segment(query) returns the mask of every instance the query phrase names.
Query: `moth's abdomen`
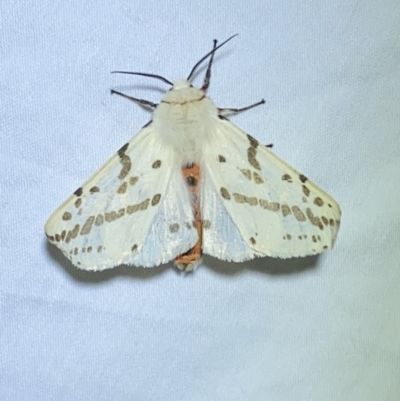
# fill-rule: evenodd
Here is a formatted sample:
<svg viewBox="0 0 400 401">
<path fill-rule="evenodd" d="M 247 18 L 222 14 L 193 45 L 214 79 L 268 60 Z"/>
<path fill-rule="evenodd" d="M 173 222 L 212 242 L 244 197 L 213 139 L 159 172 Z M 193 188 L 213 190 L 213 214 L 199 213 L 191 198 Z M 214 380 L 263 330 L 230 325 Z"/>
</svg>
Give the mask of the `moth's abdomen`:
<svg viewBox="0 0 400 401">
<path fill-rule="evenodd" d="M 193 203 L 193 219 L 192 224 L 194 228 L 196 228 L 198 236 L 198 240 L 193 247 L 183 254 L 175 258 L 175 264 L 179 269 L 189 271 L 193 270 L 201 260 L 202 254 L 202 225 L 199 195 L 200 171 L 199 165 L 191 164 L 182 168 L 182 173 L 192 195 Z"/>
</svg>

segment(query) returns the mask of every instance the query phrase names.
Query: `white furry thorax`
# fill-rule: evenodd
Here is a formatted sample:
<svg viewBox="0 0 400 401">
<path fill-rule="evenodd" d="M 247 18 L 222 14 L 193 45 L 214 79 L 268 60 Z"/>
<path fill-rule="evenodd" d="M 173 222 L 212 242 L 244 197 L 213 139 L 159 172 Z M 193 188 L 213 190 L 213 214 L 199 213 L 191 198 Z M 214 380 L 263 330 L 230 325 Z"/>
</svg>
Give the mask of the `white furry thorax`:
<svg viewBox="0 0 400 401">
<path fill-rule="evenodd" d="M 178 80 L 174 84 L 170 91 L 166 93 L 161 102 L 154 111 L 153 118 L 154 129 L 160 136 L 160 140 L 164 142 L 166 146 L 171 146 L 178 158 L 177 162 L 183 165 L 189 163 L 200 163 L 202 159 L 202 150 L 204 143 L 211 137 L 214 118 L 218 118 L 217 106 L 207 96 L 202 90 L 195 88 L 186 80 Z"/>
</svg>

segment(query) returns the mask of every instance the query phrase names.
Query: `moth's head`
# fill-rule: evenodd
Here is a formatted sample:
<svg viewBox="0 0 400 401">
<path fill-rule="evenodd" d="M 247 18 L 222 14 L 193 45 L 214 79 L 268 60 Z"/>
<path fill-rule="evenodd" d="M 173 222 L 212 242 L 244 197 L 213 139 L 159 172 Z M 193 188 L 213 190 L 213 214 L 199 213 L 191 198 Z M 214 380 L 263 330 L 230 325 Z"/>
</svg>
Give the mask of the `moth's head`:
<svg viewBox="0 0 400 401">
<path fill-rule="evenodd" d="M 181 79 L 176 81 L 172 84 L 171 88 L 165 95 L 163 99 L 164 102 L 169 103 L 182 104 L 202 99 L 204 97 L 204 93 L 200 90 L 194 87 L 189 81 L 184 79 Z"/>
<path fill-rule="evenodd" d="M 175 90 L 186 89 L 194 86 L 188 81 L 184 79 L 180 79 L 174 82 L 172 87 L 171 90 Z"/>
</svg>

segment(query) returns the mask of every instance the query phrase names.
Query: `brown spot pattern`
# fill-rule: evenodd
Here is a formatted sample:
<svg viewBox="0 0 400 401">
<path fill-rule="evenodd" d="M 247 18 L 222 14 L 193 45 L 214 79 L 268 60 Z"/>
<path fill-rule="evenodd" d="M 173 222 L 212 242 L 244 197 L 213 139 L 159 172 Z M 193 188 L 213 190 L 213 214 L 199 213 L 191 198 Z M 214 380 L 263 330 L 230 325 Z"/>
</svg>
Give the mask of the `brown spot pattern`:
<svg viewBox="0 0 400 401">
<path fill-rule="evenodd" d="M 65 212 L 62 217 L 63 220 L 66 221 L 70 220 L 72 217 L 71 213 L 67 212 Z"/>
<path fill-rule="evenodd" d="M 78 198 L 75 202 L 75 207 L 78 208 L 80 207 L 82 203 L 82 199 L 80 198 Z"/>
<path fill-rule="evenodd" d="M 116 220 L 121 217 L 125 214 L 125 210 L 126 209 L 122 208 L 117 211 L 106 212 L 105 215 L 105 221 L 107 222 L 111 222 Z"/>
<path fill-rule="evenodd" d="M 80 226 L 79 224 L 76 224 L 72 230 L 68 231 L 65 242 L 68 243 L 69 243 L 71 239 L 75 239 L 77 236 L 79 232 Z"/>
<path fill-rule="evenodd" d="M 157 205 L 160 201 L 161 198 L 161 194 L 157 194 L 155 195 L 154 195 L 152 199 L 151 204 L 153 206 Z"/>
<path fill-rule="evenodd" d="M 256 240 L 252 237 L 250 239 L 251 244 L 254 245 L 256 244 Z"/>
<path fill-rule="evenodd" d="M 206 219 L 202 221 L 202 225 L 203 229 L 207 229 L 206 230 L 211 228 L 211 221 L 207 219 Z"/>
<path fill-rule="evenodd" d="M 129 205 L 126 210 L 128 214 L 131 214 L 136 212 L 140 210 L 141 211 L 146 210 L 150 202 L 150 199 L 148 198 L 140 203 L 133 205 Z"/>
<path fill-rule="evenodd" d="M 103 224 L 104 220 L 104 218 L 102 214 L 98 214 L 100 215 L 97 215 L 95 222 L 96 227 L 97 226 L 101 226 L 99 225 Z"/>
<path fill-rule="evenodd" d="M 319 197 L 316 197 L 314 201 L 314 204 L 320 207 L 324 205 L 324 204 L 323 200 Z"/>
<path fill-rule="evenodd" d="M 75 195 L 79 197 L 80 196 L 81 196 L 83 192 L 82 187 L 78 188 L 74 193 Z"/>
<path fill-rule="evenodd" d="M 289 174 L 286 174 L 282 175 L 281 179 L 284 181 L 289 181 L 287 182 L 291 183 L 293 182 L 292 178 Z"/>
<path fill-rule="evenodd" d="M 119 188 L 118 187 L 117 193 L 122 194 L 126 193 L 127 187 L 128 185 L 126 181 L 124 181 Z"/>
<path fill-rule="evenodd" d="M 218 155 L 218 159 L 220 163 L 222 163 L 226 162 L 226 158 L 224 156 L 220 155 Z"/>
<path fill-rule="evenodd" d="M 264 199 L 260 199 L 259 202 L 261 207 L 267 210 L 273 211 L 275 212 L 279 211 L 280 208 L 280 204 L 276 202 L 271 202 L 267 200 Z"/>
<path fill-rule="evenodd" d="M 281 210 L 284 217 L 285 217 L 291 213 L 291 211 L 288 205 L 287 204 L 283 204 L 282 206 L 281 204 Z"/>
<path fill-rule="evenodd" d="M 252 176 L 251 178 L 251 171 L 248 169 L 240 169 L 240 170 L 247 179 L 251 180 Z"/>
<path fill-rule="evenodd" d="M 99 192 L 100 190 L 97 186 L 93 186 L 89 191 L 92 193 Z"/>
<path fill-rule="evenodd" d="M 80 230 L 80 235 L 85 235 L 89 233 L 90 233 L 92 226 L 95 220 L 95 216 L 90 216 L 86 221 L 82 227 L 81 232 Z"/>
<path fill-rule="evenodd" d="M 138 249 L 138 245 L 136 244 L 134 244 L 131 249 L 132 252 L 134 252 Z"/>
<path fill-rule="evenodd" d="M 129 184 L 132 186 L 136 184 L 139 179 L 139 177 L 137 176 L 133 176 L 129 178 Z"/>
<path fill-rule="evenodd" d="M 231 197 L 228 190 L 226 188 L 222 187 L 221 186 L 220 191 L 221 195 L 224 199 L 229 200 L 231 199 Z"/>
<path fill-rule="evenodd" d="M 320 229 L 323 230 L 324 227 L 322 223 L 320 218 L 314 215 L 311 209 L 309 208 L 307 208 L 306 211 L 307 216 L 311 223 L 316 226 Z"/>
<path fill-rule="evenodd" d="M 292 206 L 292 211 L 295 217 L 298 221 L 306 221 L 306 217 L 303 212 L 302 212 L 298 206 Z"/>
<path fill-rule="evenodd" d="M 310 195 L 310 191 L 308 187 L 307 186 L 303 184 L 302 186 L 303 192 L 307 197 Z"/>
<path fill-rule="evenodd" d="M 178 231 L 180 227 L 178 223 L 174 223 L 169 226 L 169 230 L 172 234 L 173 233 L 179 232 Z"/>
<path fill-rule="evenodd" d="M 247 151 L 247 155 L 249 163 L 257 170 L 261 170 L 260 164 L 259 163 L 256 158 L 257 150 L 257 148 L 259 144 L 257 140 L 248 134 L 247 133 L 247 137 L 250 143 L 250 146 Z"/>
<path fill-rule="evenodd" d="M 253 172 L 253 177 L 254 181 L 256 184 L 260 184 L 264 183 L 264 181 L 260 175 L 256 172 Z"/>
<path fill-rule="evenodd" d="M 252 206 L 254 206 L 258 204 L 258 201 L 256 197 L 248 197 L 242 194 L 237 193 L 233 193 L 234 198 L 237 203 L 247 203 L 251 205 Z"/>
<path fill-rule="evenodd" d="M 127 149 L 129 144 L 127 143 L 118 151 L 118 155 L 120 158 L 120 163 L 122 164 L 122 168 L 120 172 L 118 177 L 120 180 L 125 179 L 129 172 L 131 168 L 131 161 L 130 157 L 125 154 L 125 152 Z"/>
<path fill-rule="evenodd" d="M 256 158 L 257 150 L 257 149 L 253 147 L 249 147 L 247 151 L 247 155 L 249 163 L 256 169 L 261 171 L 261 167 L 259 163 Z"/>
<path fill-rule="evenodd" d="M 250 146 L 254 148 L 257 148 L 259 144 L 259 143 L 256 139 L 251 136 L 252 135 L 247 134 L 247 137 L 250 143 Z"/>
<path fill-rule="evenodd" d="M 300 173 L 299 178 L 302 183 L 305 183 L 308 179 L 307 177 L 302 174 L 301 175 Z"/>
<path fill-rule="evenodd" d="M 153 162 L 152 167 L 154 169 L 158 169 L 161 165 L 162 164 L 161 160 L 155 160 L 157 161 Z"/>
</svg>

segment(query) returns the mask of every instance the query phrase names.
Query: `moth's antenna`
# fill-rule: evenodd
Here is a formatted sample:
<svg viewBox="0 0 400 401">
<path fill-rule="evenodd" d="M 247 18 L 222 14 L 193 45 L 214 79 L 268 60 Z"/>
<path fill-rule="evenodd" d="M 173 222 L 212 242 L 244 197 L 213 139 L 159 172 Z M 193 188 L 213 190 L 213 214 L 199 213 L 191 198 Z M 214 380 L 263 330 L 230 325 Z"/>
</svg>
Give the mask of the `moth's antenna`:
<svg viewBox="0 0 400 401">
<path fill-rule="evenodd" d="M 205 92 L 206 92 L 208 88 L 210 83 L 211 73 L 211 68 L 213 61 L 215 53 L 214 51 L 211 55 L 204 79 L 203 84 L 201 89 Z M 216 48 L 217 44 L 217 40 L 215 39 L 214 38 L 213 45 L 214 43 L 213 48 Z"/>
<path fill-rule="evenodd" d="M 153 78 L 158 79 L 170 85 L 171 87 L 174 84 L 165 78 L 159 75 L 146 73 L 136 72 L 118 71 L 112 71 L 111 73 L 129 74 L 134 75 L 144 76 Z"/>
<path fill-rule="evenodd" d="M 212 54 L 215 52 L 225 44 L 239 34 L 235 34 L 216 47 L 214 48 L 209 52 L 202 58 L 197 62 L 191 71 L 187 79 L 187 81 L 190 81 L 195 71 L 200 64 Z"/>
</svg>

